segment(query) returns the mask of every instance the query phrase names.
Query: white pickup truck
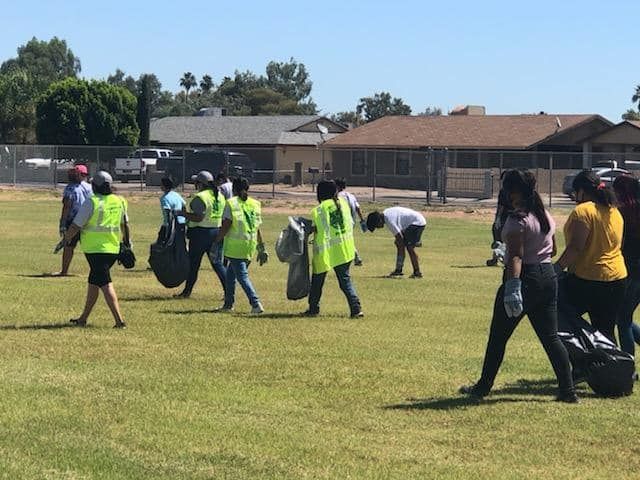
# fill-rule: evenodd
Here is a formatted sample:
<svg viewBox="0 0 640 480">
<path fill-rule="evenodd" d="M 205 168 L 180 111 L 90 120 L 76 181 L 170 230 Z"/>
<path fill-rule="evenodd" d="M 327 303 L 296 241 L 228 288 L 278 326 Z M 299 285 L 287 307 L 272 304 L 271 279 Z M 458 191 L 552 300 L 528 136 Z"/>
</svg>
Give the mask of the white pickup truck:
<svg viewBox="0 0 640 480">
<path fill-rule="evenodd" d="M 154 169 L 159 158 L 166 158 L 172 155 L 173 151 L 168 149 L 145 148 L 147 149 L 139 149 L 134 152 L 127 158 L 115 158 L 115 180 L 126 183 L 131 179 L 144 181 L 148 170 Z"/>
</svg>

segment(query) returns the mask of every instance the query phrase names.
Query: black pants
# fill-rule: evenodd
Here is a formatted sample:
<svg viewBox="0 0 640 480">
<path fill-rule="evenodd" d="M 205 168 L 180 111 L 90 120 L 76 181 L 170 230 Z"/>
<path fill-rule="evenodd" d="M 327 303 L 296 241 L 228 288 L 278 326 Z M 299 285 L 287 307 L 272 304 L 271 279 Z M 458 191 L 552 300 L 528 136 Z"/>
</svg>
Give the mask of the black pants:
<svg viewBox="0 0 640 480">
<path fill-rule="evenodd" d="M 507 342 L 523 316 L 527 315 L 550 361 L 558 381 L 561 393 L 569 393 L 574 391 L 568 354 L 557 334 L 557 278 L 551 264 L 541 264 L 537 265 L 524 265 L 521 275 L 524 310 L 518 318 L 508 318 L 503 304 L 504 284 L 499 287 L 495 298 L 492 322 L 483 366 L 482 375 L 478 383 L 478 387 L 488 393 L 492 387 L 504 356 Z"/>
<path fill-rule="evenodd" d="M 626 279 L 607 282 L 586 280 L 570 274 L 567 279 L 567 296 L 570 303 L 578 315 L 588 313 L 592 326 L 610 339 L 615 342 L 615 333 L 616 318 L 625 295 Z"/>
</svg>

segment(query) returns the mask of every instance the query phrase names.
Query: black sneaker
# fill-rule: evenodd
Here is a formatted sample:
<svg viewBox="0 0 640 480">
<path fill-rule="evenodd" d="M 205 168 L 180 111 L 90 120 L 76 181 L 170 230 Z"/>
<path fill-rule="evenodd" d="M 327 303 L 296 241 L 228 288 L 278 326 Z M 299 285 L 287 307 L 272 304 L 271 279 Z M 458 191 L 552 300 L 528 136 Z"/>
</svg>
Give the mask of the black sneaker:
<svg viewBox="0 0 640 480">
<path fill-rule="evenodd" d="M 364 312 L 360 310 L 360 311 L 352 313 L 351 312 L 350 318 L 363 318 L 364 316 Z"/>
<path fill-rule="evenodd" d="M 488 395 L 489 392 L 485 390 L 480 388 L 476 383 L 471 385 L 467 385 L 459 387 L 459 393 L 463 394 L 476 399 L 481 399 Z"/>
<path fill-rule="evenodd" d="M 579 399 L 574 391 L 570 393 L 562 393 L 557 396 L 555 400 L 559 402 L 568 403 L 572 404 L 579 403 Z"/>
<path fill-rule="evenodd" d="M 423 274 L 422 273 L 418 271 L 419 272 L 414 272 L 410 277 L 410 278 L 415 279 L 423 278 Z"/>
<path fill-rule="evenodd" d="M 319 310 L 315 310 L 309 309 L 302 313 L 302 316 L 307 317 L 316 317 L 320 314 Z"/>
<path fill-rule="evenodd" d="M 399 277 L 404 275 L 404 273 L 402 271 L 398 270 L 394 270 L 387 276 L 392 277 Z"/>
</svg>

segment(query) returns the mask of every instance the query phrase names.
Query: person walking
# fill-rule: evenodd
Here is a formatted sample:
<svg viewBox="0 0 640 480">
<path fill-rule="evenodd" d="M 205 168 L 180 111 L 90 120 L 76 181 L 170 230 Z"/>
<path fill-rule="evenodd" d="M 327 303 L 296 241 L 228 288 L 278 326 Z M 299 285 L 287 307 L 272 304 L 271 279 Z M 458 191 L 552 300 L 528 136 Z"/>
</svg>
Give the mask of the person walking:
<svg viewBox="0 0 640 480">
<path fill-rule="evenodd" d="M 640 326 L 633 322 L 633 315 L 640 302 L 640 183 L 637 179 L 629 175 L 618 176 L 613 183 L 613 187 L 624 222 L 622 246 L 622 252 L 628 273 L 625 293 L 617 317 L 618 333 L 621 349 L 635 357 L 635 344 L 640 345 Z"/>
<path fill-rule="evenodd" d="M 130 246 L 130 233 L 127 212 L 127 203 L 125 199 L 113 193 L 111 187 L 113 182 L 110 174 L 104 171 L 98 171 L 92 179 L 93 195 L 83 203 L 66 232 L 64 238 L 65 242 L 71 242 L 79 232 L 81 247 L 89 264 L 90 269 L 85 306 L 80 316 L 69 321 L 78 326 L 85 326 L 101 290 L 115 321 L 114 328 L 125 328 L 126 326 L 121 313 L 117 295 L 110 274 L 110 269 L 117 260 L 120 249 L 121 240 L 126 245 Z"/>
<path fill-rule="evenodd" d="M 568 354 L 557 333 L 557 277 L 551 261 L 555 248 L 554 235 L 556 222 L 544 208 L 541 198 L 535 189 L 536 180 L 533 174 L 526 170 L 510 170 L 504 175 L 503 186 L 513 208 L 503 228 L 502 241 L 506 244 L 505 267 L 502 284 L 496 293 L 491 324 L 481 377 L 475 384 L 461 387 L 460 392 L 480 399 L 489 394 L 504 357 L 507 342 L 522 318 L 526 314 L 544 348 L 556 375 L 559 387 L 558 401 L 573 403 L 578 401 L 572 379 Z"/>
<path fill-rule="evenodd" d="M 222 262 L 222 257 L 220 249 L 214 247 L 214 242 L 219 232 L 226 201 L 215 185 L 213 176 L 210 172 L 202 170 L 191 178 L 198 191 L 189 204 L 189 212 L 183 208 L 181 214 L 188 222 L 187 237 L 189 241 L 189 253 L 190 265 L 189 274 L 183 291 L 175 297 L 180 298 L 189 298 L 196 283 L 203 255 L 207 254 L 212 267 L 218 278 L 223 289 L 225 288 L 226 269 Z"/>
<path fill-rule="evenodd" d="M 336 179 L 335 182 L 338 192 L 338 197 L 343 198 L 347 201 L 350 209 L 353 224 L 355 227 L 356 215 L 360 221 L 360 226 L 363 233 L 367 231 L 367 227 L 366 222 L 363 217 L 362 211 L 359 203 L 355 195 L 350 192 L 346 191 L 346 180 L 342 178 L 340 179 Z M 355 251 L 354 266 L 361 266 L 363 263 L 357 249 Z"/>
<path fill-rule="evenodd" d="M 349 306 L 351 318 L 359 318 L 364 316 L 359 298 L 353 285 L 349 272 L 350 266 L 355 257 L 355 247 L 353 235 L 353 222 L 347 201 L 343 198 L 338 197 L 338 186 L 332 181 L 323 180 L 319 182 L 316 189 L 319 205 L 312 210 L 313 238 L 312 276 L 309 297 L 309 308 L 303 315 L 310 316 L 317 316 L 320 312 L 320 301 L 327 272 L 333 269 L 338 280 L 339 285 L 347 300 Z"/>
<path fill-rule="evenodd" d="M 588 312 L 593 327 L 615 342 L 615 328 L 618 311 L 625 294 L 627 271 L 622 253 L 622 244 L 624 223 L 622 215 L 615 205 L 615 196 L 612 190 L 606 186 L 592 170 L 584 170 L 577 175 L 573 181 L 573 188 L 577 205 L 566 221 L 564 229 L 566 247 L 555 266 L 558 272 L 568 269 L 568 276 L 566 280 L 566 301 L 578 315 Z M 560 289 L 563 303 L 565 295 L 564 289 Z"/>
<path fill-rule="evenodd" d="M 186 203 L 182 196 L 174 190 L 175 186 L 173 179 L 169 176 L 161 178 L 161 186 L 163 194 L 160 198 L 160 205 L 162 216 L 162 223 L 163 227 L 167 227 L 169 224 L 171 212 L 176 217 L 178 224 L 183 225 L 187 222 L 182 213 L 186 205 Z"/>
<path fill-rule="evenodd" d="M 260 228 L 262 222 L 261 209 L 261 203 L 257 200 L 248 196 L 249 184 L 245 178 L 241 177 L 233 180 L 233 197 L 228 200 L 223 215 L 222 226 L 215 241 L 218 249 L 224 251 L 224 256 L 228 261 L 224 304 L 218 311 L 232 311 L 235 303 L 235 285 L 237 281 L 244 291 L 252 308 L 251 314 L 260 314 L 264 312 L 263 306 L 249 277 L 248 270 L 252 258 L 258 251 L 257 260 L 261 266 L 268 261 L 268 255 L 265 248 Z M 222 248 L 219 246 L 223 242 Z"/>
<path fill-rule="evenodd" d="M 421 213 L 405 207 L 392 207 L 385 210 L 381 213 L 377 211 L 370 213 L 367 218 L 367 228 L 372 232 L 378 228 L 382 228 L 386 225 L 394 236 L 397 250 L 396 265 L 395 269 L 390 273 L 389 277 L 398 277 L 403 275 L 403 268 L 405 257 L 405 251 L 408 252 L 413 269 L 413 273 L 410 278 L 422 278 L 422 274 L 420 268 L 418 255 L 415 251 L 416 247 L 421 245 L 421 238 L 426 225 L 426 219 Z"/>
<path fill-rule="evenodd" d="M 66 232 L 71 225 L 75 216 L 86 199 L 92 195 L 92 187 L 86 180 L 88 175 L 88 171 L 86 165 L 77 165 L 68 170 L 68 176 L 69 182 L 66 186 L 63 192 L 61 216 L 59 222 L 59 233 L 61 238 L 64 238 Z M 71 262 L 73 258 L 75 248 L 79 240 L 79 233 L 75 237 L 64 243 L 61 270 L 53 274 L 55 276 L 67 276 Z"/>
</svg>

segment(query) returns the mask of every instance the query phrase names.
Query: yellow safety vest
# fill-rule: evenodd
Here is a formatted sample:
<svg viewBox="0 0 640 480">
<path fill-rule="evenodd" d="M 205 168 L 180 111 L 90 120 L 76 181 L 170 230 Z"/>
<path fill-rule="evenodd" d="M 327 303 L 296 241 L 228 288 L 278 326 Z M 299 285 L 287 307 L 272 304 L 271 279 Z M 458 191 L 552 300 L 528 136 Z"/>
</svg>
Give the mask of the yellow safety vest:
<svg viewBox="0 0 640 480">
<path fill-rule="evenodd" d="M 260 202 L 250 197 L 244 202 L 240 197 L 235 196 L 227 200 L 227 204 L 230 208 L 232 219 L 232 224 L 224 239 L 223 252 L 225 257 L 237 259 L 245 259 L 250 260 L 256 252 L 257 242 L 257 231 L 262 222 L 261 213 L 261 206 Z"/>
<path fill-rule="evenodd" d="M 127 209 L 127 203 L 125 199 L 114 194 L 106 195 L 95 194 L 86 201 L 91 201 L 93 205 L 93 212 L 87 224 L 82 228 L 80 240 L 81 247 L 84 253 L 105 253 L 118 254 L 120 249 L 121 231 L 120 227 L 123 215 Z"/>
<path fill-rule="evenodd" d="M 199 227 L 204 228 L 218 228 L 221 226 L 222 216 L 226 202 L 224 197 L 219 191 L 214 197 L 213 190 L 207 189 L 199 192 L 195 195 L 198 198 L 204 203 L 206 208 L 203 219 L 202 221 L 198 222 L 189 221 L 188 226 L 191 228 Z"/>
<path fill-rule="evenodd" d="M 355 247 L 353 233 L 353 223 L 349 205 L 343 198 L 338 199 L 340 207 L 340 212 L 334 199 L 325 200 L 312 210 L 312 220 L 316 229 L 313 240 L 313 251 L 312 270 L 314 274 L 324 273 L 335 267 L 352 261 L 355 257 Z"/>
</svg>

